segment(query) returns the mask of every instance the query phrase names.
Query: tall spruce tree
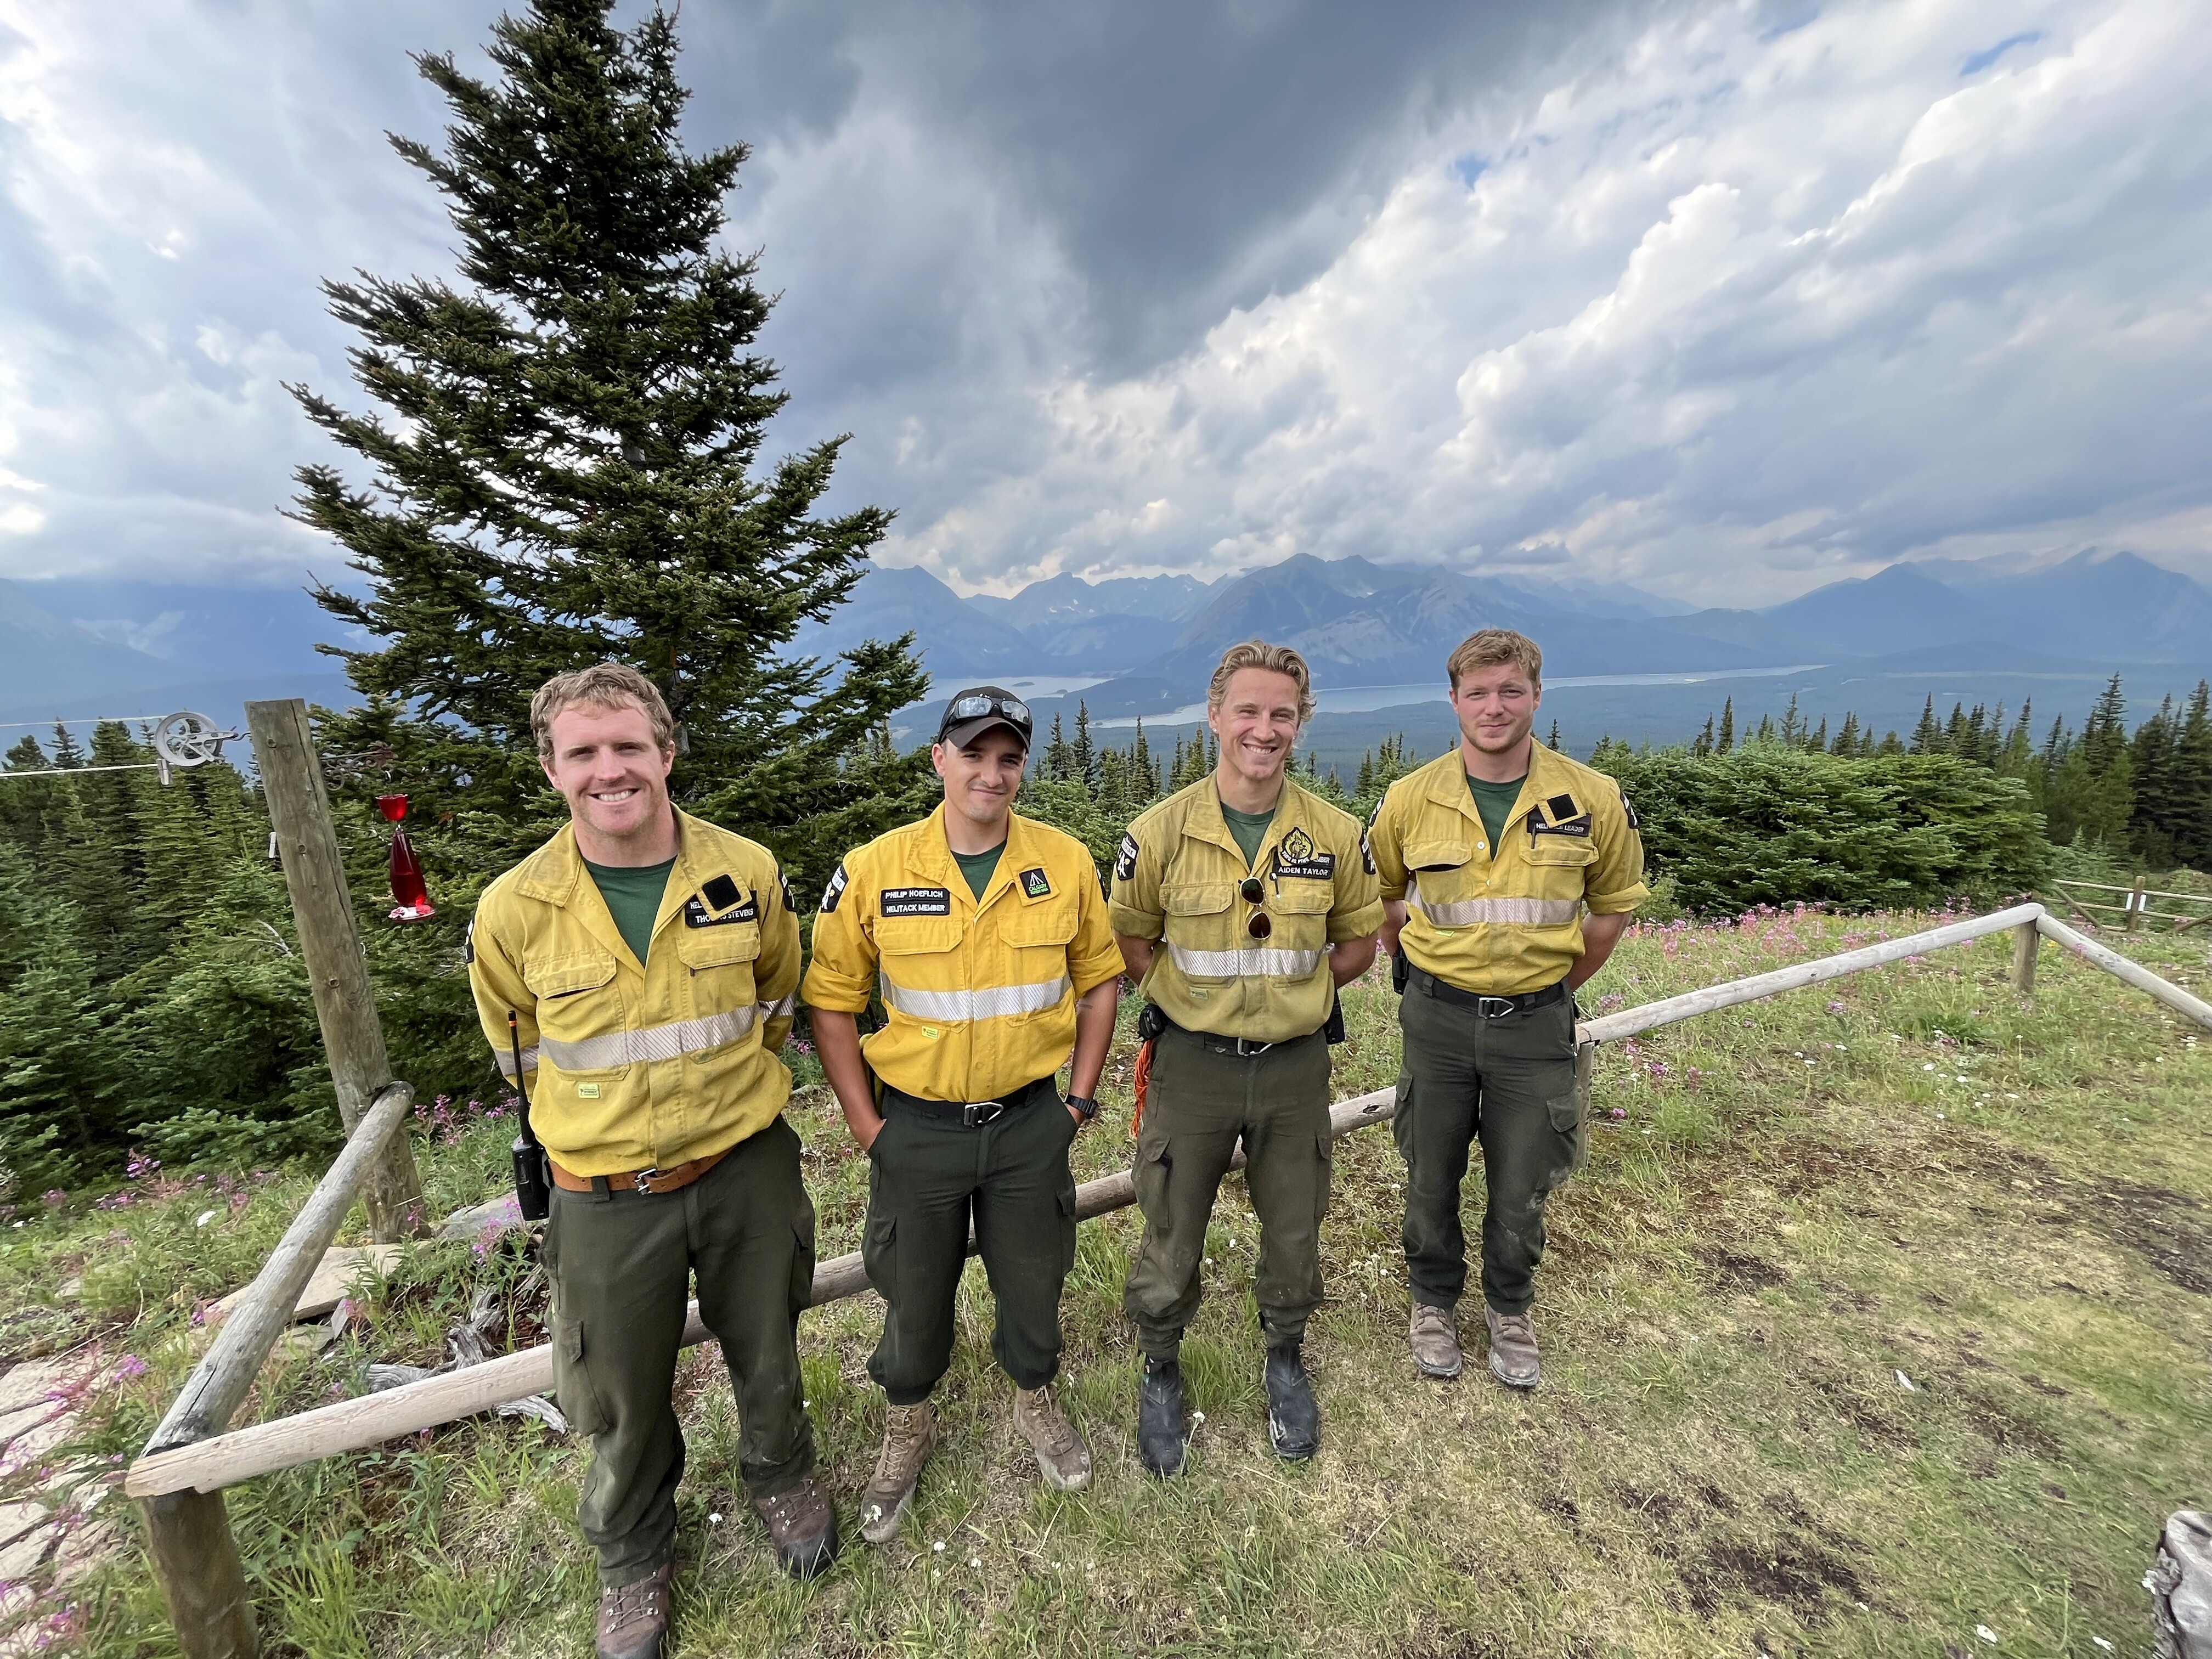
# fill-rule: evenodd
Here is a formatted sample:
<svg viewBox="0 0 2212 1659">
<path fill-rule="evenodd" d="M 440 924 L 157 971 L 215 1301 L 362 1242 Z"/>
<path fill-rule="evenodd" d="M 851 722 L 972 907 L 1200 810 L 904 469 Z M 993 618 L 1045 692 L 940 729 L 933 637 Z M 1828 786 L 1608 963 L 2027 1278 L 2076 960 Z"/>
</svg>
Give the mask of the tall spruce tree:
<svg viewBox="0 0 2212 1659">
<path fill-rule="evenodd" d="M 454 115 L 443 152 L 397 136 L 394 148 L 442 194 L 460 241 L 459 281 L 374 277 L 325 283 L 334 314 L 362 334 L 350 364 L 379 412 L 357 415 L 303 386 L 291 388 L 314 423 L 367 465 L 366 486 L 322 464 L 301 468 L 297 518 L 337 539 L 368 585 L 367 598 L 319 586 L 323 608 L 379 642 L 362 650 L 331 647 L 371 707 L 334 723 L 325 750 L 391 744 L 398 775 L 434 813 L 481 811 L 531 836 L 559 815 L 536 769 L 526 715 L 532 690 L 552 674 L 607 657 L 630 662 L 659 685 L 683 732 L 672 791 L 684 805 L 763 838 L 811 878 L 880 825 L 914 764 L 894 758 L 882 776 L 857 780 L 845 762 L 894 709 L 920 698 L 927 684 L 903 638 L 847 652 L 842 668 L 783 653 L 803 622 L 823 618 L 848 597 L 890 515 L 872 507 L 831 517 L 817 513 L 844 440 L 821 441 L 757 469 L 768 424 L 787 398 L 755 343 L 772 303 L 755 283 L 756 265 L 715 246 L 745 146 L 687 154 L 678 134 L 684 103 L 672 18 L 657 8 L 625 33 L 608 25 L 611 0 L 535 0 L 493 26 L 493 81 L 465 75 L 449 56 L 415 59 Z"/>
</svg>

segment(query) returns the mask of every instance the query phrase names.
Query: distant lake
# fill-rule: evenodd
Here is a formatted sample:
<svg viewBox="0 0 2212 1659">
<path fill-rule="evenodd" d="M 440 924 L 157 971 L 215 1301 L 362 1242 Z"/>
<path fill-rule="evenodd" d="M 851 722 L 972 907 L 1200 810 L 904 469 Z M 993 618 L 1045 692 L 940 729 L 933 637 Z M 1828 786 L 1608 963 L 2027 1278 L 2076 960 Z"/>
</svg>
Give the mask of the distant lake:
<svg viewBox="0 0 2212 1659">
<path fill-rule="evenodd" d="M 1317 688 L 1315 693 L 1317 713 L 1355 713 L 1445 701 L 1445 687 L 1440 681 L 1419 684 L 1381 686 Z M 1543 682 L 1545 690 L 1581 686 L 1681 685 L 1722 680 L 1781 677 L 1826 667 L 1822 663 L 1768 667 L 1609 676 L 1565 677 Z M 1144 716 L 1161 726 L 1199 722 L 1206 717 L 1206 704 L 1200 701 L 1163 714 Z M 1134 727 L 1137 716 L 1094 720 L 1095 727 Z"/>
</svg>

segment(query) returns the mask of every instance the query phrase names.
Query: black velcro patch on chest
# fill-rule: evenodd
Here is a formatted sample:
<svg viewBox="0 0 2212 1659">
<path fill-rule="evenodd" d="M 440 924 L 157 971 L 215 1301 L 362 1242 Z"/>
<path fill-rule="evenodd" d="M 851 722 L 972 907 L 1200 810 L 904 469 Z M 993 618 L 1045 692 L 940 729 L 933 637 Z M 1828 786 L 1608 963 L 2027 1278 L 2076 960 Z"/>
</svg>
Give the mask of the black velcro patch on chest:
<svg viewBox="0 0 2212 1659">
<path fill-rule="evenodd" d="M 878 914 L 886 918 L 908 916 L 947 915 L 951 914 L 951 898 L 950 890 L 943 887 L 906 887 L 883 890 L 879 896 Z"/>
<path fill-rule="evenodd" d="M 1045 897 L 1050 895 L 1052 890 L 1046 871 L 1041 866 L 1021 872 L 1019 879 L 1024 896 L 1032 899 Z"/>
<path fill-rule="evenodd" d="M 687 900 L 683 911 L 686 927 L 696 928 L 751 922 L 758 921 L 757 895 L 746 894 L 736 907 L 719 914 L 713 913 L 696 894 Z M 715 884 L 710 881 L 706 887 L 711 889 Z M 732 884 L 732 897 L 737 896 Z"/>
<path fill-rule="evenodd" d="M 708 908 L 718 912 L 728 909 L 738 902 L 743 891 L 730 875 L 724 873 L 717 875 L 703 884 L 700 890 Z"/>
<path fill-rule="evenodd" d="M 1563 823 L 1581 816 L 1577 805 L 1571 795 L 1563 793 L 1553 797 L 1545 802 L 1547 812 L 1554 823 Z"/>
</svg>

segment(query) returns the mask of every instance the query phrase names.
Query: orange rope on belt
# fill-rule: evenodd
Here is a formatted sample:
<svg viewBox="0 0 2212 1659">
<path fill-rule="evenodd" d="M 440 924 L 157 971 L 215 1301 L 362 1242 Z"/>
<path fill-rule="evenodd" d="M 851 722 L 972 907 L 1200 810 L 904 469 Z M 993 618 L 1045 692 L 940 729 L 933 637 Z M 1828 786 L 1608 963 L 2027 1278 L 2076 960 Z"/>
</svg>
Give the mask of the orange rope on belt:
<svg viewBox="0 0 2212 1659">
<path fill-rule="evenodd" d="M 1130 1125 L 1130 1133 L 1133 1139 L 1139 1130 L 1146 1103 L 1150 1074 L 1157 1038 L 1146 1040 L 1139 1048 L 1133 1073 L 1134 1098 L 1135 1105 Z"/>
</svg>

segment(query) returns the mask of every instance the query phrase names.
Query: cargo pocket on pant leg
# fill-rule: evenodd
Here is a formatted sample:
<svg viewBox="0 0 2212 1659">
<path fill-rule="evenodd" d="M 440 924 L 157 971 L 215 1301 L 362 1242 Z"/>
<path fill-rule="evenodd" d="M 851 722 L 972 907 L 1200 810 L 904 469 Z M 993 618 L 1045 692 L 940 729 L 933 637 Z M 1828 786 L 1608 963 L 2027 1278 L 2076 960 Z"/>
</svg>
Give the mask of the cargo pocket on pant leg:
<svg viewBox="0 0 2212 1659">
<path fill-rule="evenodd" d="M 561 1409 L 574 1433 L 588 1438 L 602 1432 L 607 1423 L 590 1378 L 586 1358 L 586 1337 L 583 1321 L 556 1317 L 554 1334 L 555 1391 Z"/>
<path fill-rule="evenodd" d="M 1413 1164 L 1413 1127 L 1411 1119 L 1414 1090 L 1414 1079 L 1410 1069 L 1402 1069 L 1395 1085 L 1394 1112 L 1392 1125 L 1394 1138 L 1401 1155 L 1401 1159 L 1410 1170 Z"/>
<path fill-rule="evenodd" d="M 1077 1248 L 1076 1193 L 1072 1178 L 1060 1194 L 1058 1201 L 1061 1238 L 1060 1273 L 1063 1283 L 1075 1264 Z"/>
<path fill-rule="evenodd" d="M 1547 1099 L 1547 1109 L 1551 1127 L 1561 1144 L 1563 1161 L 1551 1183 L 1555 1186 L 1583 1165 L 1587 1159 L 1587 1131 L 1584 1090 L 1579 1081 L 1565 1093 Z"/>
</svg>

